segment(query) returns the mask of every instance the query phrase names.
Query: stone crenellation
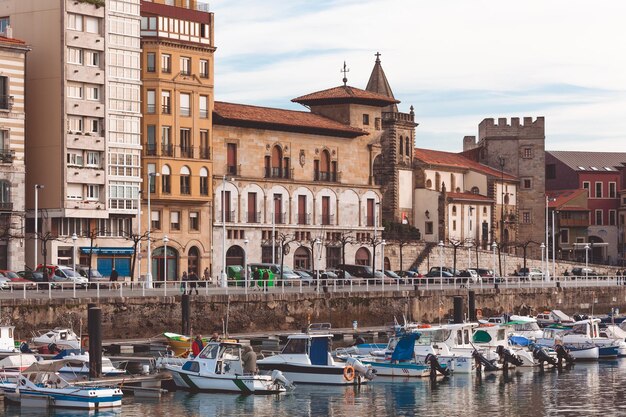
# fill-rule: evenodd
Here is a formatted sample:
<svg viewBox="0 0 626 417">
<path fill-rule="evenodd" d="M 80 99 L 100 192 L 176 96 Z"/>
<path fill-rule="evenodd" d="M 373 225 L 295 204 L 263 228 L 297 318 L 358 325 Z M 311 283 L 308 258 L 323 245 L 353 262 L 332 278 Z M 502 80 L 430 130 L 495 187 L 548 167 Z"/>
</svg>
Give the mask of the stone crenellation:
<svg viewBox="0 0 626 417">
<path fill-rule="evenodd" d="M 488 136 L 498 136 L 502 137 L 511 136 L 518 136 L 543 138 L 545 129 L 545 121 L 544 117 L 538 117 L 533 121 L 533 117 L 523 117 L 523 124 L 520 124 L 520 117 L 512 117 L 509 123 L 507 118 L 498 118 L 498 123 L 496 124 L 493 118 L 485 118 L 479 125 L 479 140 Z"/>
</svg>

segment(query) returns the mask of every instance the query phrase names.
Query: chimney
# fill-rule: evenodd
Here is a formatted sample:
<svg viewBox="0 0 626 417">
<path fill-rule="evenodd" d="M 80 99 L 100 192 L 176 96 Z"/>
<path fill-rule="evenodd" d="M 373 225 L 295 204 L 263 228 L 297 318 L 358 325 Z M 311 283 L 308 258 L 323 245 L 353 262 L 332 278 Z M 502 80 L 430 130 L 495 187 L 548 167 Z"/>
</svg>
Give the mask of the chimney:
<svg viewBox="0 0 626 417">
<path fill-rule="evenodd" d="M 4 35 L 7 38 L 13 38 L 13 31 L 11 26 L 9 25 L 7 25 L 5 30 Z"/>
</svg>

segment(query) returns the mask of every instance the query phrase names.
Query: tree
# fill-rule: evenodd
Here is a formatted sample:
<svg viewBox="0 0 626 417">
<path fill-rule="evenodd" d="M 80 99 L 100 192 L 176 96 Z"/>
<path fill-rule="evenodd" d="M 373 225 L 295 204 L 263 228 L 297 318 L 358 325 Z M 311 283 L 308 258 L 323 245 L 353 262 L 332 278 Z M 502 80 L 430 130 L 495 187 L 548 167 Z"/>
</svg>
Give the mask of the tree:
<svg viewBox="0 0 626 417">
<path fill-rule="evenodd" d="M 447 241 L 453 248 L 453 266 L 454 274 L 456 274 L 457 256 L 457 252 L 458 248 L 465 245 L 465 242 L 460 240 L 454 239 L 450 239 L 450 237 Z"/>
<path fill-rule="evenodd" d="M 279 245 L 280 251 L 280 277 L 281 283 L 283 278 L 284 256 L 289 253 L 289 247 L 292 242 L 297 241 L 294 235 L 284 233 L 280 233 L 277 238 L 275 242 Z"/>
<path fill-rule="evenodd" d="M 375 278 L 376 264 L 376 247 L 380 245 L 381 244 L 383 239 L 378 237 L 379 236 L 371 236 L 373 237 L 364 238 L 363 243 L 372 247 L 372 278 Z"/>
<path fill-rule="evenodd" d="M 47 281 L 49 278 L 48 272 L 50 272 L 47 267 L 47 246 L 48 242 L 59 240 L 58 235 L 54 235 L 49 232 L 37 232 L 38 241 L 41 242 L 41 253 L 43 257 L 43 266 L 44 264 L 43 272 L 45 275 L 44 277 Z M 38 267 L 35 265 L 35 269 Z"/>
<path fill-rule="evenodd" d="M 528 240 L 520 242 L 515 242 L 513 245 L 516 247 L 522 248 L 523 252 L 523 268 L 526 269 L 527 267 L 526 261 L 527 259 L 527 250 L 530 245 L 534 244 L 538 244 L 538 242 L 531 240 Z"/>
<path fill-rule="evenodd" d="M 399 247 L 400 265 L 400 270 L 404 270 L 403 265 L 403 248 L 406 246 L 417 244 L 421 237 L 420 230 L 408 224 L 393 222 L 389 222 L 384 225 L 384 229 L 382 234 L 384 239 L 395 243 Z"/>
<path fill-rule="evenodd" d="M 138 252 L 138 248 L 140 243 L 144 241 L 148 241 L 150 235 L 148 231 L 147 231 L 142 234 L 138 234 L 132 231 L 130 232 L 125 232 L 124 235 L 125 238 L 133 243 L 133 253 L 131 261 L 131 269 L 130 273 L 131 277 L 131 286 L 134 279 L 134 274 Z M 147 261 L 150 262 L 150 260 Z"/>
<path fill-rule="evenodd" d="M 351 233 L 352 233 L 351 229 L 350 231 L 343 231 L 338 235 L 334 241 L 337 245 L 341 247 L 341 252 L 342 264 L 346 264 L 345 257 L 345 246 L 353 244 L 357 242 L 355 238 Z"/>
</svg>

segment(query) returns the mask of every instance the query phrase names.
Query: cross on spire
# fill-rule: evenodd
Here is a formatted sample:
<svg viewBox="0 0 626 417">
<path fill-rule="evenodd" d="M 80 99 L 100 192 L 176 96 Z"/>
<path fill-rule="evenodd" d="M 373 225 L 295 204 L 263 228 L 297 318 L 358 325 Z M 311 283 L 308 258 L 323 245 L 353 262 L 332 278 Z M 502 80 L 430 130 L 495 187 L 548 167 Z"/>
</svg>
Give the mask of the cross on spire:
<svg viewBox="0 0 626 417">
<path fill-rule="evenodd" d="M 346 65 L 346 63 L 344 60 L 343 68 L 339 70 L 344 74 L 343 80 L 344 86 L 347 86 L 347 74 L 349 71 L 349 70 Z"/>
<path fill-rule="evenodd" d="M 376 62 L 380 62 L 380 59 L 381 53 L 378 52 L 375 54 L 376 58 Z"/>
</svg>

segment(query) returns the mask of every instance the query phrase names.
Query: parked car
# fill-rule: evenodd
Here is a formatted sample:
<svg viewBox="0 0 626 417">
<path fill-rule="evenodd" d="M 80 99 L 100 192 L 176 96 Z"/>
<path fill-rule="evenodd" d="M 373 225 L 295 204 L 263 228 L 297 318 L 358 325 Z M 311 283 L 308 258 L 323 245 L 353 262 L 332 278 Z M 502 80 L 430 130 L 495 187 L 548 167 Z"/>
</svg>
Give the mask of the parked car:
<svg viewBox="0 0 626 417">
<path fill-rule="evenodd" d="M 389 270 L 384 270 L 384 273 L 386 277 L 392 279 L 390 280 L 385 279 L 385 284 L 395 284 L 399 282 L 400 284 L 404 284 L 406 283 L 405 279 L 401 277 L 393 271 Z M 376 272 L 380 272 L 382 271 L 378 271 Z"/>
<path fill-rule="evenodd" d="M 431 269 L 432 270 L 423 277 L 427 280 L 428 283 L 433 283 L 437 282 L 438 283 L 440 278 L 444 278 L 444 282 L 448 282 L 450 278 L 454 278 L 453 274 L 447 271 L 441 271 L 438 269 L 434 271 Z"/>
<path fill-rule="evenodd" d="M 401 270 L 399 271 L 395 271 L 395 273 L 404 278 L 419 278 L 423 276 L 422 274 L 421 274 L 417 271 L 405 271 Z"/>
<path fill-rule="evenodd" d="M 83 277 L 73 269 L 67 266 L 55 265 L 47 265 L 46 268 L 51 277 L 51 282 L 62 283 L 73 283 L 78 286 L 82 288 L 86 288 L 89 284 L 89 280 L 85 277 Z M 43 265 L 38 265 L 37 271 L 44 271 Z"/>
<path fill-rule="evenodd" d="M 369 279 L 376 278 L 376 282 L 380 282 L 383 276 L 381 272 L 379 271 L 374 272 L 371 267 L 367 265 L 347 264 L 340 264 L 335 268 L 346 271 L 353 276 L 358 278 Z"/>
<path fill-rule="evenodd" d="M 76 271 L 80 276 L 88 279 L 91 288 L 96 288 L 98 283 L 100 283 L 100 287 L 110 285 L 110 277 L 106 277 L 101 274 L 97 269 L 92 267 L 91 269 L 87 266 L 77 266 Z"/>
<path fill-rule="evenodd" d="M 460 271 L 453 268 L 447 267 L 443 267 L 441 268 L 444 272 L 448 272 L 454 276 L 459 276 L 460 272 Z M 434 272 L 439 273 L 440 267 L 438 266 L 434 266 L 430 268 L 429 273 Z"/>
<path fill-rule="evenodd" d="M 8 285 L 14 285 L 20 289 L 24 286 L 28 289 L 36 289 L 36 284 L 32 281 L 28 280 L 19 276 L 16 272 L 7 270 L 0 270 L 0 275 L 6 278 L 10 281 Z"/>
<path fill-rule="evenodd" d="M 479 276 L 476 270 L 472 269 L 468 269 L 460 271 L 459 277 L 466 278 L 461 281 L 465 282 L 478 283 L 482 282 L 482 277 Z"/>
<path fill-rule="evenodd" d="M 4 277 L 0 277 L 0 290 L 6 290 L 10 289 L 10 281 L 8 278 Z"/>
<path fill-rule="evenodd" d="M 596 276 L 597 272 L 594 270 L 590 268 L 584 267 L 574 267 L 576 268 L 572 268 L 572 275 L 574 276 L 578 276 L 582 277 L 587 276 Z"/>
<path fill-rule="evenodd" d="M 43 282 L 43 273 L 30 270 L 25 270 L 23 271 L 17 271 L 16 273 L 21 277 L 37 283 L 42 282 Z"/>
<path fill-rule="evenodd" d="M 314 279 L 307 271 L 301 270 L 294 270 L 295 273 L 299 275 L 301 279 L 303 284 L 310 285 L 314 284 Z"/>
<path fill-rule="evenodd" d="M 517 271 L 517 275 L 528 280 L 539 280 L 543 279 L 543 274 L 541 270 L 537 268 L 520 268 L 518 272 Z"/>
</svg>

